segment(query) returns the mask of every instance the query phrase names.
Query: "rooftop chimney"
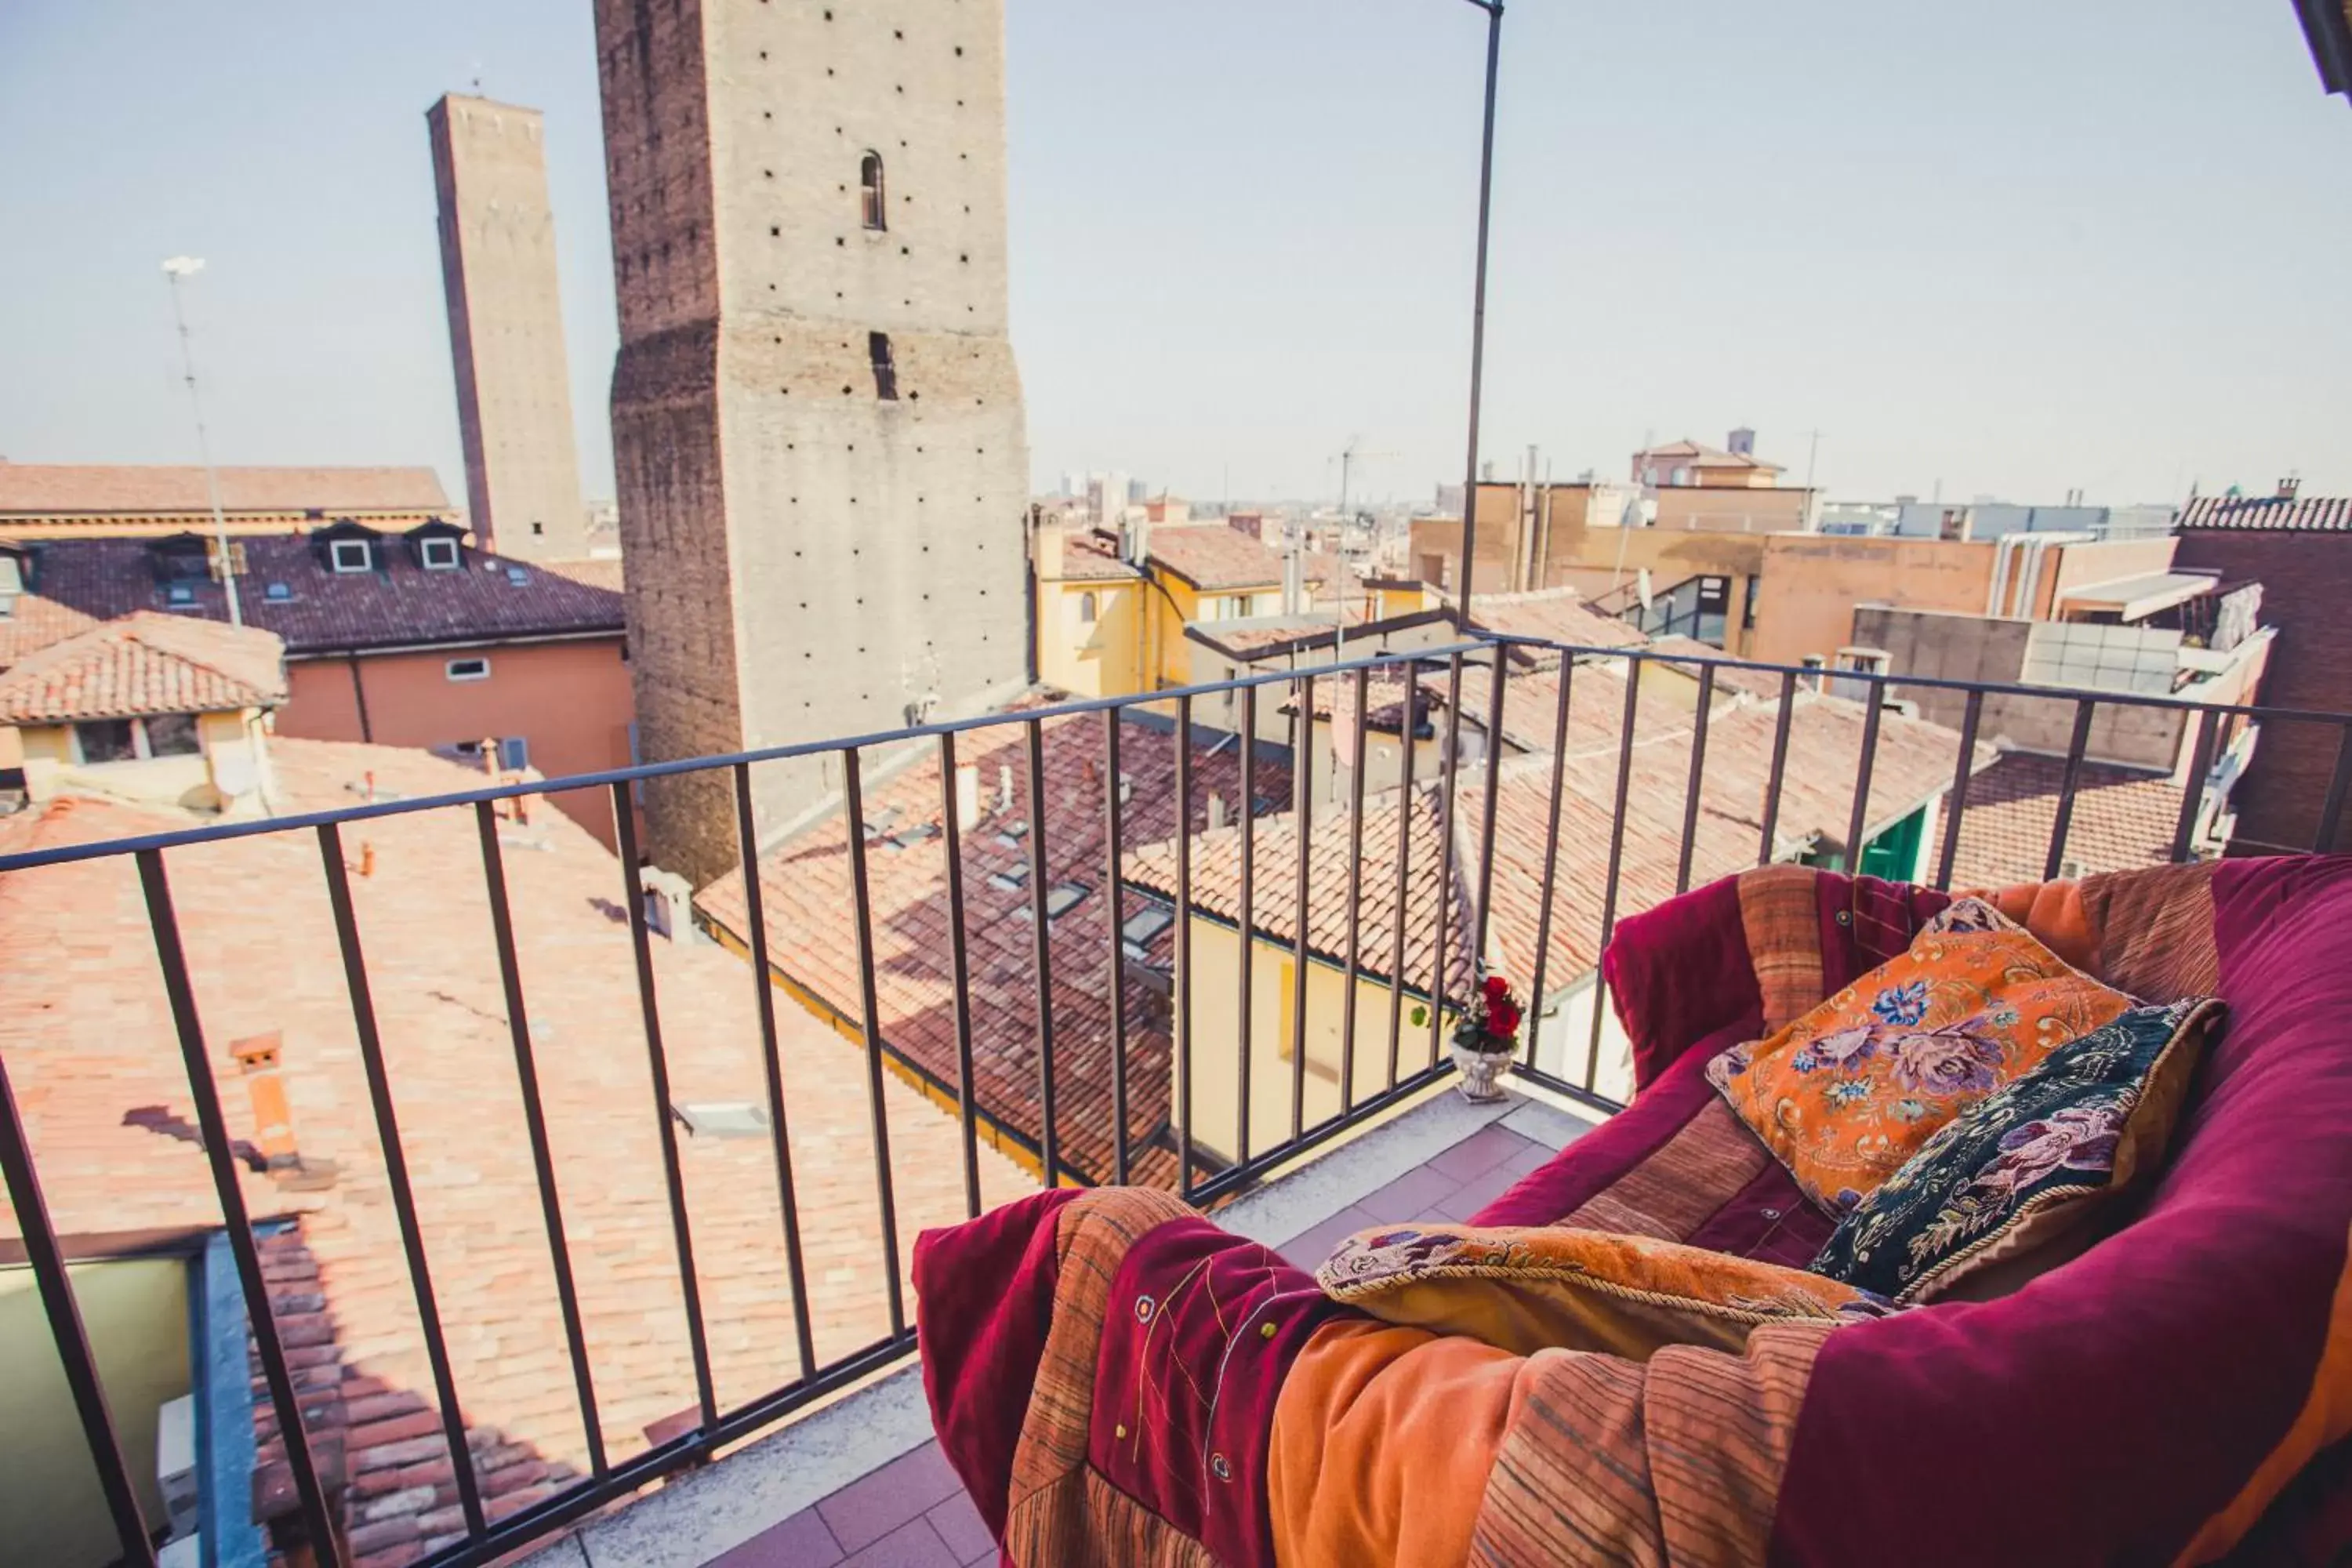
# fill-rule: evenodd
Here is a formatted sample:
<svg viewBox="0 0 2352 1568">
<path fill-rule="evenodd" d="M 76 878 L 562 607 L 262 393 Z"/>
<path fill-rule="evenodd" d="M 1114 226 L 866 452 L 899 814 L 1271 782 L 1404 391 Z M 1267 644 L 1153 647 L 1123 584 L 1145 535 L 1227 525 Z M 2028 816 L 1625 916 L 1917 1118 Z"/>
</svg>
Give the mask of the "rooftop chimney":
<svg viewBox="0 0 2352 1568">
<path fill-rule="evenodd" d="M 2299 490 L 2300 481 L 2299 476 L 2290 475 L 2278 479 L 2276 496 L 2280 500 L 2292 500 L 2296 499 Z"/>
<path fill-rule="evenodd" d="M 955 795 L 959 827 L 968 829 L 977 825 L 981 818 L 978 764 L 971 763 L 961 763 L 957 765 L 955 780 Z"/>
<path fill-rule="evenodd" d="M 282 1035 L 276 1032 L 231 1041 L 230 1052 L 247 1083 L 253 1113 L 255 1143 L 273 1181 L 295 1191 L 319 1190 L 333 1184 L 337 1168 L 333 1161 L 306 1161 L 298 1151 L 288 1096 L 279 1073 Z"/>
<path fill-rule="evenodd" d="M 1206 824 L 1210 831 L 1224 827 L 1226 821 L 1226 810 L 1222 796 L 1213 792 L 1208 796 Z"/>
<path fill-rule="evenodd" d="M 1731 430 L 1727 438 L 1727 450 L 1734 455 L 1746 458 L 1753 456 L 1756 433 L 1752 428 L 1744 426 Z"/>
</svg>

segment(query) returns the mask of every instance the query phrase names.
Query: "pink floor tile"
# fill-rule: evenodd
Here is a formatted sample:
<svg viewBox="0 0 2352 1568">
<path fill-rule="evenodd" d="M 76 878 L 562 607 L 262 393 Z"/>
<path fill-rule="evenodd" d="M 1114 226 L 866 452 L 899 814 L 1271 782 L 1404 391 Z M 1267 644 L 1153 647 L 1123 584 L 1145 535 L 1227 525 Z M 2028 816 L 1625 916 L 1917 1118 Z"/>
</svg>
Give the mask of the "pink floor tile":
<svg viewBox="0 0 2352 1568">
<path fill-rule="evenodd" d="M 919 1519 L 929 1509 L 961 1492 L 961 1483 L 933 1441 L 853 1482 L 816 1504 L 816 1510 L 843 1550 L 854 1552 Z"/>
</svg>

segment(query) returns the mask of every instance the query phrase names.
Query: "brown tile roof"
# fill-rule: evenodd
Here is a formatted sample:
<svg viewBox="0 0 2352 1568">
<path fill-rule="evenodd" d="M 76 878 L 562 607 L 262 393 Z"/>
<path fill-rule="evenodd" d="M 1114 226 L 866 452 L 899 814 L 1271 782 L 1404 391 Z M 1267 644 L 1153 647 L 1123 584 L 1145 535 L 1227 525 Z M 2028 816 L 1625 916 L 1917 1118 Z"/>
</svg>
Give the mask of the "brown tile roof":
<svg viewBox="0 0 2352 1568">
<path fill-rule="evenodd" d="M 0 674 L 0 723 L 20 724 L 275 707 L 286 700 L 282 641 L 271 632 L 142 610 L 43 648 Z"/>
<path fill-rule="evenodd" d="M 1701 658 L 1716 666 L 1716 687 L 1718 693 L 1732 692 L 1777 700 L 1781 689 L 1782 676 L 1772 672 L 1724 662 L 1728 657 L 1723 650 L 1685 635 L 1653 637 L 1646 646 L 1653 651 Z M 1698 665 L 1678 662 L 1672 667 L 1696 679 L 1700 672 Z"/>
<path fill-rule="evenodd" d="M 379 571 L 336 574 L 324 563 L 321 545 L 307 535 L 247 536 L 236 541 L 247 563 L 237 583 L 246 622 L 278 634 L 291 656 L 393 647 L 566 635 L 622 634 L 625 619 L 622 595 L 557 571 L 464 548 L 461 570 L 426 571 L 417 564 L 402 535 L 388 532 L 376 538 Z M 155 540 L 76 538 L 35 542 L 33 581 L 16 608 L 26 629 L 12 637 L 0 621 L 0 648 L 19 658 L 31 651 L 35 624 L 65 632 L 78 616 L 110 621 L 145 608 L 226 620 L 222 585 L 205 577 L 190 583 L 195 604 L 184 609 L 171 605 L 156 569 Z M 268 592 L 271 584 L 284 584 L 291 596 L 273 600 Z"/>
<path fill-rule="evenodd" d="M 1202 590 L 1212 591 L 1276 586 L 1284 580 L 1284 557 L 1255 538 L 1218 522 L 1154 526 L 1147 538 L 1150 560 Z M 1319 571 L 1310 564 L 1309 576 L 1320 576 Z"/>
<path fill-rule="evenodd" d="M 167 859 L 215 1080 L 241 1153 L 255 1133 L 250 1100 L 226 1047 L 239 1037 L 280 1031 L 294 1125 L 305 1156 L 338 1166 L 331 1189 L 295 1192 L 247 1169 L 243 1186 L 255 1216 L 295 1215 L 299 1229 L 264 1244 L 273 1296 L 299 1383 L 325 1406 L 317 1425 L 344 1447 L 355 1554 L 371 1568 L 405 1562 L 459 1525 L 432 1394 L 312 835 L 295 832 L 171 850 Z M 347 861 L 373 849 L 373 873 L 352 883 L 397 1114 L 467 1425 L 493 1516 L 540 1500 L 556 1481 L 586 1469 L 489 928 L 472 813 L 460 809 L 388 817 L 344 828 Z M 557 1174 L 607 1441 L 616 1459 L 644 1450 L 643 1427 L 693 1405 L 695 1396 L 632 956 L 617 863 L 559 812 L 501 830 L 519 955 Z M 58 1232 L 85 1236 L 220 1224 L 132 867 L 105 859 L 0 875 L 0 1041 Z M 789 1005 L 776 1016 L 817 1356 L 835 1359 L 888 1332 L 865 1074 L 837 1037 Z M 772 1144 L 764 1138 L 681 1137 L 680 1163 L 721 1406 L 780 1387 L 798 1375 Z M 653 963 L 675 1101 L 764 1102 L 764 1072 L 750 972 L 719 948 L 655 942 Z M 272 759 L 295 810 L 353 804 L 366 773 L 384 790 L 418 796 L 478 784 L 478 776 L 418 751 L 278 739 Z M 902 1270 L 919 1230 L 963 1217 L 957 1128 L 893 1077 L 885 1080 Z M 0 854 L 184 825 L 113 804 L 70 799 L 0 821 Z M 982 1150 L 983 1198 L 992 1205 L 1033 1188 L 1010 1163 Z"/>
<path fill-rule="evenodd" d="M 1638 629 L 1621 620 L 1592 611 L 1574 589 L 1552 589 L 1519 594 L 1477 595 L 1473 602 L 1470 619 L 1474 626 L 1506 635 L 1539 637 L 1576 647 L 1623 647 L 1641 645 L 1645 639 Z"/>
<path fill-rule="evenodd" d="M 582 584 L 615 594 L 623 593 L 625 584 L 624 563 L 620 557 L 613 556 L 564 561 L 544 561 L 538 563 L 541 568 Z"/>
<path fill-rule="evenodd" d="M 191 466 L 22 464 L 0 460 L 0 522 L 10 516 L 64 518 L 139 514 L 208 514 L 211 507 L 204 468 Z M 229 467 L 215 469 L 225 512 L 322 513 L 331 516 L 371 512 L 446 514 L 453 510 L 434 470 L 426 467 Z"/>
<path fill-rule="evenodd" d="M 2011 752 L 1970 779 L 1953 873 L 1954 887 L 1996 888 L 2042 880 L 2064 773 L 2063 759 Z M 2184 791 L 2168 777 L 2088 762 L 2082 767 L 2063 857 L 2086 874 L 2137 868 L 2168 861 Z"/>
<path fill-rule="evenodd" d="M 1060 581 L 1112 581 L 1137 578 L 1142 574 L 1119 558 L 1116 542 L 1093 531 L 1073 531 L 1066 535 Z"/>
<path fill-rule="evenodd" d="M 2293 497 L 2246 498 L 2207 496 L 2193 498 L 2180 512 L 2175 527 L 2181 531 L 2210 530 L 2304 531 L 2352 531 L 2352 498 Z"/>
<path fill-rule="evenodd" d="M 1780 472 L 1782 467 L 1750 456 L 1744 456 L 1686 438 L 1678 441 L 1647 448 L 1634 454 L 1634 461 L 1637 466 L 1653 459 L 1680 460 L 1691 467 L 1706 468 L 1762 469 Z"/>
<path fill-rule="evenodd" d="M 1049 885 L 1080 884 L 1087 895 L 1050 926 L 1058 1141 L 1063 1157 L 1093 1177 L 1108 1180 L 1112 1164 L 1111 1064 L 1102 719 L 1085 714 L 1044 721 Z M 1024 727 L 1008 723 L 960 736 L 958 762 L 975 764 L 988 817 L 961 835 L 976 1092 L 981 1112 L 1034 1143 L 1041 1130 L 1030 887 L 994 879 L 1026 878 L 1029 841 L 1005 831 L 1028 821 Z M 868 825 L 882 831 L 866 854 L 882 1034 L 886 1046 L 952 1095 L 958 1066 L 937 752 L 927 745 L 913 763 L 889 777 L 871 776 L 864 795 Z M 858 1019 L 858 976 L 845 826 L 835 813 L 762 855 L 761 875 L 771 960 L 776 971 L 845 1019 Z M 1130 1151 L 1137 1155 L 1169 1125 L 1169 1026 L 1161 1005 L 1138 984 L 1127 987 Z M 1121 831 L 1129 847 L 1170 836 L 1175 828 L 1173 734 L 1130 714 L 1121 730 L 1122 769 L 1133 784 Z M 1237 806 L 1238 754 L 1202 745 L 1195 758 L 1193 826 L 1204 827 L 1210 795 Z M 740 872 L 701 891 L 696 905 L 716 925 L 738 936 L 748 926 Z M 1260 754 L 1254 786 L 1268 810 L 1289 799 L 1288 769 Z M 1010 810 L 992 809 L 1009 775 Z M 1144 1163 L 1133 1173 L 1147 1180 L 1159 1167 Z M 1122 919 L 1146 907 L 1129 897 Z"/>
<path fill-rule="evenodd" d="M 1597 964 L 1614 818 L 1616 775 L 1626 684 L 1607 668 L 1580 666 L 1573 679 L 1546 987 L 1556 992 Z M 1540 731 L 1542 753 L 1505 761 L 1497 772 L 1490 958 L 1522 985 L 1531 984 L 1539 928 L 1559 674 L 1556 669 L 1513 677 L 1507 687 L 1506 732 L 1515 738 Z M 1615 912 L 1622 918 L 1672 898 L 1681 853 L 1695 716 L 1644 696 L 1636 719 Z M 1712 714 L 1690 876 L 1694 887 L 1757 863 L 1778 704 L 1721 708 Z M 1818 841 L 1842 842 L 1849 827 L 1864 712 L 1856 703 L 1807 693 L 1795 704 L 1775 839 L 1779 858 L 1790 858 Z M 1412 813 L 1406 984 L 1424 992 L 1434 968 L 1433 931 L 1439 894 L 1436 784 L 1423 780 L 1408 805 L 1393 791 L 1365 805 L 1365 922 L 1381 934 L 1362 939 L 1360 962 L 1383 974 L 1393 931 L 1395 842 L 1400 814 Z M 1881 831 L 1949 784 L 1958 737 L 1937 725 L 1884 714 L 1870 795 L 1870 831 Z M 1326 957 L 1344 963 L 1349 828 L 1345 806 L 1318 812 L 1310 851 L 1309 943 Z M 1260 824 L 1256 844 L 1258 928 L 1281 942 L 1296 939 L 1293 819 L 1286 816 Z M 1239 829 L 1195 841 L 1192 897 L 1214 915 L 1236 919 Z M 1478 767 L 1461 777 L 1456 810 L 1456 910 L 1472 898 L 1488 774 Z M 1162 898 L 1173 898 L 1173 844 L 1137 851 L 1129 879 Z M 1465 717 L 1484 711 L 1484 685 L 1465 679 Z M 1448 948 L 1449 987 L 1466 977 L 1467 952 Z"/>
</svg>

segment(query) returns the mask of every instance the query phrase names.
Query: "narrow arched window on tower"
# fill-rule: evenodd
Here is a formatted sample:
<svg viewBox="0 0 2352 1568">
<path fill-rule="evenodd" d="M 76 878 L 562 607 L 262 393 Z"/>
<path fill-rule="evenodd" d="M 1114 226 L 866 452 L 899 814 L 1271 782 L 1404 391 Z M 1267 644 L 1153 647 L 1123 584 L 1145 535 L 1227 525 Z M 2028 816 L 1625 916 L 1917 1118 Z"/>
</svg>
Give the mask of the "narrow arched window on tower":
<svg viewBox="0 0 2352 1568">
<path fill-rule="evenodd" d="M 895 365 L 889 336 L 886 332 L 875 331 L 869 333 L 869 353 L 878 398 L 882 400 L 897 400 L 898 395 Z"/>
<path fill-rule="evenodd" d="M 862 215 L 865 228 L 879 231 L 887 229 L 887 205 L 883 162 L 878 153 L 868 151 L 864 154 L 861 164 Z"/>
</svg>

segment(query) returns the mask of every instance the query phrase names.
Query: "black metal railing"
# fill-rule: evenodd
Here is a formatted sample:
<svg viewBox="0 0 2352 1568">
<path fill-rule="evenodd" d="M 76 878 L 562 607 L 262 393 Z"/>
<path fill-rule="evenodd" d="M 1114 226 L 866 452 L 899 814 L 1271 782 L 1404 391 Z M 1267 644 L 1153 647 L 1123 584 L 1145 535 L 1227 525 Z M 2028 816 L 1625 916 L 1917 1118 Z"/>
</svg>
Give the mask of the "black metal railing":
<svg viewBox="0 0 2352 1568">
<path fill-rule="evenodd" d="M 98 858 L 127 858 L 135 868 L 210 1175 L 232 1247 L 255 1349 L 316 1562 L 346 1562 L 339 1501 L 321 1473 L 298 1411 L 171 897 L 169 858 L 177 850 L 237 837 L 310 833 L 315 837 L 377 1136 L 443 1433 L 456 1473 L 463 1539 L 425 1560 L 436 1568 L 484 1564 L 903 1358 L 915 1347 L 903 1291 L 884 1058 L 893 1052 L 877 981 L 863 759 L 876 751 L 934 747 L 940 777 L 954 1085 L 965 1211 L 982 1212 L 978 1124 L 983 1119 L 1032 1154 L 1045 1183 L 1074 1180 L 1056 1100 L 1045 726 L 1077 715 L 1101 714 L 1113 1163 L 1108 1174 L 1125 1179 L 1139 1152 L 1130 1136 L 1121 728 L 1129 710 L 1150 710 L 1174 735 L 1169 1123 L 1150 1136 L 1173 1146 L 1175 1186 L 1202 1205 L 1247 1187 L 1440 1082 L 1453 1068 L 1441 1047 L 1454 944 L 1486 952 L 1495 868 L 1499 739 L 1507 730 L 1508 687 L 1530 664 L 1557 667 L 1531 993 L 1539 1008 L 1551 974 L 1573 692 L 1622 675 L 1595 953 L 1628 911 L 1622 908 L 1627 830 L 1645 671 L 1681 666 L 1697 682 L 1675 888 L 1690 886 L 1718 678 L 1731 669 L 1778 677 L 1777 697 L 1746 700 L 1777 715 L 1758 811 L 1758 865 L 1790 852 L 1778 834 L 1799 692 L 1810 671 L 1638 649 L 1594 649 L 1504 636 L 1216 684 L 1076 702 L 780 748 L 0 856 L 0 875 Z M 484 1504 L 401 1135 L 341 832 L 348 825 L 415 813 L 472 812 L 520 1103 L 589 1473 L 532 1506 L 496 1518 Z M 500 803 L 564 790 L 609 792 L 689 1353 L 694 1427 L 623 1460 L 608 1452 L 524 994 L 500 842 Z M 709 773 L 730 780 L 799 1377 L 756 1398 L 722 1405 L 716 1390 L 681 1173 L 632 793 L 641 783 Z M 875 1159 L 876 1247 L 887 1294 L 882 1331 L 852 1352 L 819 1356 L 768 962 L 752 771 L 763 763 L 824 757 L 838 762 L 857 975 L 854 1023 L 865 1047 L 864 1088 Z M 959 738 L 991 730 L 1019 731 L 1028 773 L 1028 913 L 1034 927 L 1038 1127 L 980 1102 L 957 792 Z M 2319 726 L 2338 736 L 2336 772 L 2317 806 L 2314 848 L 2332 847 L 2352 787 L 2352 715 L 1844 671 L 1867 686 L 1851 816 L 1838 863 L 1857 863 L 1887 700 L 1903 692 L 1958 692 L 1965 699 L 1934 882 L 1948 888 L 1954 875 L 1988 698 L 2075 705 L 2042 872 L 2054 878 L 2064 864 L 2096 717 L 2104 709 L 2176 712 L 2197 724 L 2170 858 L 2190 858 L 2204 781 L 2231 732 L 2249 723 Z M 1265 922 L 1255 857 L 1259 689 L 1290 686 L 1295 858 L 1289 900 L 1297 983 L 1287 999 L 1290 1040 L 1287 1136 L 1253 1149 L 1251 955 Z M 28 1087 L 0 1059 L 0 1170 L 124 1560 L 152 1563 L 154 1521 L 142 1517 L 66 1268 L 19 1097 Z M 1365 732 L 1372 677 L 1406 673 L 1395 792 L 1406 806 L 1434 792 L 1440 829 L 1426 1033 L 1408 1054 L 1406 914 L 1413 887 L 1410 813 L 1399 813 L 1389 951 L 1363 952 Z M 1194 814 L 1202 697 L 1237 695 L 1239 981 L 1234 997 L 1196 996 Z M 1310 952 L 1316 689 L 1348 683 L 1356 713 L 1345 771 L 1349 815 L 1345 953 Z M 1195 1038 L 1202 1007 L 1234 1007 L 1237 1109 L 1228 1153 L 1203 1149 L 1196 1122 Z M 1310 1121 L 1307 1110 L 1307 964 L 1312 958 L 1344 967 L 1337 1110 Z M 1601 1053 L 1606 989 L 1592 976 L 1590 1034 L 1579 1076 L 1539 1067 L 1530 1029 L 1519 1068 L 1526 1080 L 1605 1113 Z M 1465 671 L 1486 678 L 1486 775 L 1475 828 L 1457 833 Z M 1424 703 L 1445 707 L 1436 780 L 1416 782 L 1413 742 Z M 1360 983 L 1385 984 L 1386 1041 L 1360 1040 Z M 1377 1089 L 1361 1092 L 1356 1069 L 1363 1051 L 1386 1063 Z M 1454 889 L 1462 884 L 1467 916 L 1457 925 Z"/>
</svg>

